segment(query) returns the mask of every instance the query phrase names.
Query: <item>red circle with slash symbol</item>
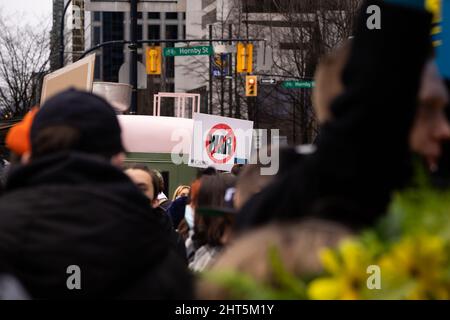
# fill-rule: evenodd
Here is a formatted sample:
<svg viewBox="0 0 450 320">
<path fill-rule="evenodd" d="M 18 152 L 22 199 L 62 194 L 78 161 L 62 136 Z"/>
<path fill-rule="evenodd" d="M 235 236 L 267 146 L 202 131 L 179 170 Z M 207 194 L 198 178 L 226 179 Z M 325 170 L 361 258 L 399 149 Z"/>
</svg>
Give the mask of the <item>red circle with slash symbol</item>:
<svg viewBox="0 0 450 320">
<path fill-rule="evenodd" d="M 212 127 L 209 131 L 206 138 L 205 145 L 206 151 L 210 159 L 215 163 L 220 164 L 224 164 L 228 162 L 234 155 L 236 150 L 236 137 L 231 127 L 224 123 L 220 123 Z"/>
</svg>

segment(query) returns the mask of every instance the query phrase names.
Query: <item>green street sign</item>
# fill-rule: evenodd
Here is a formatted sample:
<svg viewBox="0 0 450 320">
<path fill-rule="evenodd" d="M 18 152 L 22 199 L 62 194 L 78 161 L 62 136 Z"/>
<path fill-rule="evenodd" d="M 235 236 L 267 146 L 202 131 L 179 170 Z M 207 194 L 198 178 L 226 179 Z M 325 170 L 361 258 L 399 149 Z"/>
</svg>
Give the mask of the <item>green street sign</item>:
<svg viewBox="0 0 450 320">
<path fill-rule="evenodd" d="M 192 47 L 176 47 L 164 48 L 163 54 L 165 57 L 186 56 L 196 56 L 205 55 L 210 56 L 214 54 L 214 52 L 212 46 L 196 46 Z"/>
<path fill-rule="evenodd" d="M 282 84 L 282 88 L 287 89 L 294 89 L 311 88 L 315 87 L 315 81 L 284 81 Z"/>
</svg>

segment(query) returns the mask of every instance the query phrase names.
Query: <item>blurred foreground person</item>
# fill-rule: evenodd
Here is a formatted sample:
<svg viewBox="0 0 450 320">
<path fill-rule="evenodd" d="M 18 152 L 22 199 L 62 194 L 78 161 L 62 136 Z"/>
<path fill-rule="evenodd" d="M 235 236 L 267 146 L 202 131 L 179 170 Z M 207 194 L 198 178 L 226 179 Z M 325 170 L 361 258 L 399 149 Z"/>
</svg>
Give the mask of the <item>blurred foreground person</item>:
<svg viewBox="0 0 450 320">
<path fill-rule="evenodd" d="M 318 253 L 322 248 L 334 246 L 342 240 L 352 235 L 349 229 L 339 224 L 329 221 L 314 219 L 309 219 L 298 223 L 280 224 L 274 223 L 252 231 L 237 240 L 224 250 L 223 254 L 219 256 L 209 271 L 216 272 L 238 272 L 244 275 L 249 275 L 259 283 L 275 283 L 276 281 L 272 263 L 270 258 L 272 250 L 276 250 L 283 262 L 283 266 L 288 273 L 294 275 L 313 275 L 324 271 Z M 196 286 L 196 297 L 200 299 L 248 299 L 248 297 L 240 297 L 237 289 L 223 286 L 206 278 L 200 278 Z"/>
<path fill-rule="evenodd" d="M 149 201 L 119 168 L 123 163 L 124 156 L 119 123 L 112 108 L 104 99 L 88 93 L 69 90 L 50 98 L 36 114 L 31 129 L 31 152 L 22 156 L 22 161 L 28 164 L 12 169 L 6 188 L 6 193 L 0 200 L 0 271 L 15 276 L 33 299 L 94 298 L 184 299 L 191 297 L 191 283 L 190 278 L 181 260 L 170 246 L 169 240 L 150 206 Z"/>
<path fill-rule="evenodd" d="M 434 62 L 430 60 L 432 50 L 430 37 L 431 15 L 423 10 L 423 2 L 415 1 L 398 4 L 396 0 L 385 1 L 374 0 L 365 2 L 358 21 L 355 36 L 351 43 L 351 51 L 342 75 L 344 93 L 326 101 L 333 101 L 329 115 L 323 115 L 326 119 L 316 144 L 316 151 L 299 164 L 278 177 L 276 181 L 256 196 L 243 208 L 238 216 L 238 223 L 241 230 L 261 225 L 273 220 L 290 220 L 310 216 L 330 219 L 358 229 L 372 225 L 385 211 L 393 191 L 405 187 L 412 177 L 412 151 L 418 152 L 432 165 L 436 163 L 441 151 L 440 143 L 450 137 L 450 131 L 444 112 L 448 99 L 441 79 L 436 75 Z M 381 30 L 371 30 L 367 28 L 367 15 L 364 9 L 370 5 L 379 5 L 383 16 Z M 383 83 L 383 90 L 376 90 L 379 83 Z"/>
<path fill-rule="evenodd" d="M 441 155 L 441 143 L 449 137 L 448 123 L 443 116 L 448 97 L 442 89 L 442 79 L 437 75 L 434 63 L 430 58 L 431 46 L 430 36 L 431 16 L 423 10 L 423 1 L 407 0 L 373 1 L 363 3 L 357 30 L 343 75 L 343 93 L 328 101 L 333 101 L 329 114 L 322 113 L 323 129 L 317 143 L 317 150 L 296 167 L 280 176 L 273 184 L 254 197 L 238 214 L 242 230 L 258 226 L 254 231 L 243 232 L 218 260 L 212 270 L 226 272 L 242 272 L 261 283 L 272 284 L 278 270 L 270 266 L 270 252 L 278 251 L 282 264 L 290 274 L 307 278 L 311 274 L 321 272 L 318 256 L 320 249 L 337 245 L 340 240 L 347 238 L 362 228 L 373 225 L 385 211 L 392 191 L 409 183 L 411 175 L 411 151 L 415 151 L 424 157 L 431 166 Z M 237 298 L 235 289 L 230 286 L 228 291 L 210 282 L 199 283 L 199 297 L 212 299 Z M 381 8 L 383 26 L 378 30 L 370 30 L 367 25 L 366 7 L 375 4 Z M 289 283 L 289 276 L 277 274 Z M 266 226 L 260 226 L 272 220 L 279 220 Z M 383 89 L 378 91 L 379 83 L 383 83 Z M 327 290 L 332 291 L 337 287 L 328 286 Z"/>
<path fill-rule="evenodd" d="M 238 210 L 242 208 L 247 202 L 251 197 L 260 192 L 273 180 L 274 176 L 270 175 L 262 175 L 261 171 L 263 167 L 261 164 L 249 164 L 242 167 L 238 176 L 236 184 L 236 190 L 233 201 L 234 201 L 234 207 Z"/>
<path fill-rule="evenodd" d="M 450 139 L 450 126 L 445 113 L 445 109 L 449 99 L 449 94 L 445 85 L 444 79 L 440 76 L 436 61 L 434 57 L 429 57 L 425 65 L 421 78 L 420 88 L 418 95 L 418 105 L 414 120 L 413 125 L 409 134 L 409 146 L 412 151 L 423 158 L 431 170 L 437 169 L 438 160 L 441 154 L 441 147 L 444 141 Z M 335 99 L 344 92 L 344 88 L 341 78 L 343 69 L 349 57 L 351 46 L 351 41 L 346 41 L 323 58 L 319 64 L 315 75 L 316 85 L 313 94 L 314 106 L 320 125 L 332 120 L 330 107 L 334 99 Z"/>
</svg>

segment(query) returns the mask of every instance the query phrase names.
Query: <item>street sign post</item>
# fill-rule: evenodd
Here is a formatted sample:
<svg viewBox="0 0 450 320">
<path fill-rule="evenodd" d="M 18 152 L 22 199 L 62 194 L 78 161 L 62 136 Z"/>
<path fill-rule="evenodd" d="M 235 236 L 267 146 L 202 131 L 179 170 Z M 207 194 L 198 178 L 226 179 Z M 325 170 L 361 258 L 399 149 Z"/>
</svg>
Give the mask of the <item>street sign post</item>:
<svg viewBox="0 0 450 320">
<path fill-rule="evenodd" d="M 282 83 L 282 87 L 285 89 L 304 89 L 304 88 L 308 89 L 313 88 L 315 87 L 315 83 L 314 81 L 304 80 L 296 80 L 294 81 L 285 81 Z"/>
<path fill-rule="evenodd" d="M 212 46 L 196 46 L 192 47 L 174 47 L 164 48 L 163 54 L 165 57 L 186 56 L 199 56 L 204 55 L 208 56 L 213 55 L 214 52 Z"/>
</svg>

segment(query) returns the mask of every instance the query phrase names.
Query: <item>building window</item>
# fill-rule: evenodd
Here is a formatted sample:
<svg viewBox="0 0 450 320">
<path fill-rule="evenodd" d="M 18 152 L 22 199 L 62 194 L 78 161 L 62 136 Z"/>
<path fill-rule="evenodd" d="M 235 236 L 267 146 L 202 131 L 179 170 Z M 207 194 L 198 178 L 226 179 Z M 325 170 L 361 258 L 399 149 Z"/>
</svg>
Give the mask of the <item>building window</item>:
<svg viewBox="0 0 450 320">
<path fill-rule="evenodd" d="M 176 12 L 167 12 L 165 15 L 166 20 L 177 20 L 178 18 L 178 13 Z"/>
<path fill-rule="evenodd" d="M 101 12 L 96 12 L 98 11 L 94 12 L 94 21 L 101 21 Z"/>
<path fill-rule="evenodd" d="M 123 47 L 119 46 L 109 46 L 102 49 L 103 53 L 102 58 L 103 65 L 102 66 L 102 73 L 103 81 L 116 82 L 118 81 L 118 75 L 120 67 L 124 60 L 124 56 Z M 103 19 L 102 24 L 103 26 L 102 41 L 122 40 L 124 33 L 124 14 L 121 12 L 103 12 Z"/>
<path fill-rule="evenodd" d="M 101 28 L 99 27 L 94 27 L 93 32 L 93 45 L 96 45 L 100 44 L 101 40 Z"/>
<path fill-rule="evenodd" d="M 156 20 L 160 19 L 160 13 L 158 12 L 152 12 L 148 13 L 148 19 L 156 19 Z"/>
<path fill-rule="evenodd" d="M 178 25 L 166 25 L 165 39 L 172 40 L 178 39 Z"/>
<path fill-rule="evenodd" d="M 137 27 L 137 40 L 143 40 L 143 28 L 141 24 L 138 24 Z"/>
<path fill-rule="evenodd" d="M 140 10 L 137 14 L 137 19 L 142 19 L 143 17 L 142 11 L 141 13 Z"/>
<path fill-rule="evenodd" d="M 148 39 L 151 40 L 155 40 L 160 39 L 161 29 L 160 25 L 149 25 L 148 28 Z"/>
</svg>

